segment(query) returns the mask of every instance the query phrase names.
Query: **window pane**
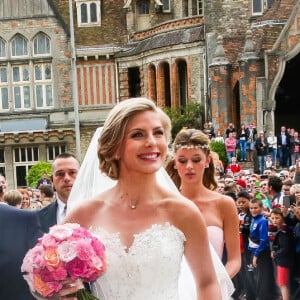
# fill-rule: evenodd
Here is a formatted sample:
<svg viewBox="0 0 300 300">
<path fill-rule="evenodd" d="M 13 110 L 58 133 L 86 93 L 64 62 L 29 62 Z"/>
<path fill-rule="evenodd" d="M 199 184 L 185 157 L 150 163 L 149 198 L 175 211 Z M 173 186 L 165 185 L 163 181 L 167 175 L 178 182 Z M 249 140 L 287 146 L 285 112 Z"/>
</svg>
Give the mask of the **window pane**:
<svg viewBox="0 0 300 300">
<path fill-rule="evenodd" d="M 27 161 L 32 161 L 32 148 L 27 148 Z"/>
<path fill-rule="evenodd" d="M 52 92 L 52 87 L 51 85 L 47 85 L 46 88 L 46 104 L 47 106 L 51 106 L 53 105 Z"/>
<path fill-rule="evenodd" d="M 0 163 L 5 163 L 4 154 L 4 149 L 0 149 Z M 3 174 L 2 172 L 1 174 Z"/>
<path fill-rule="evenodd" d="M 23 89 L 24 102 L 24 106 L 25 108 L 29 108 L 31 107 L 30 104 L 30 90 L 28 86 L 24 86 Z"/>
<path fill-rule="evenodd" d="M 14 87 L 14 98 L 15 108 L 21 108 L 21 100 L 20 87 Z"/>
<path fill-rule="evenodd" d="M 91 22 L 97 22 L 97 8 L 95 3 L 91 3 L 90 8 L 90 12 Z"/>
<path fill-rule="evenodd" d="M 13 70 L 13 82 L 19 82 L 20 80 L 20 72 L 19 67 L 14 67 Z"/>
<path fill-rule="evenodd" d="M 38 147 L 34 147 L 33 149 L 34 161 L 39 161 L 39 156 L 38 153 L 39 155 L 38 151 Z"/>
<path fill-rule="evenodd" d="M 262 11 L 262 0 L 253 0 L 253 13 L 261 13 Z"/>
<path fill-rule="evenodd" d="M 52 78 L 51 73 L 51 65 L 46 65 L 45 68 L 45 78 L 46 80 L 50 80 Z"/>
<path fill-rule="evenodd" d="M 27 46 L 27 42 L 25 38 L 20 36 L 19 36 L 15 38 L 12 43 L 12 55 L 15 56 L 20 56 L 27 55 L 28 53 Z"/>
<path fill-rule="evenodd" d="M 43 34 L 39 34 L 34 41 L 34 54 L 50 54 L 50 42 L 49 38 L 45 35 Z"/>
<path fill-rule="evenodd" d="M 7 82 L 7 69 L 5 68 L 0 68 L 0 82 L 3 83 Z"/>
<path fill-rule="evenodd" d="M 42 87 L 43 86 L 39 85 L 37 86 L 36 87 L 36 95 L 37 107 L 42 107 L 43 105 L 43 100 Z"/>
<path fill-rule="evenodd" d="M 21 160 L 22 162 L 26 161 L 26 152 L 25 148 L 20 148 L 21 156 Z"/>
<path fill-rule="evenodd" d="M 170 9 L 170 0 L 164 0 L 160 2 L 164 3 L 163 4 L 163 10 L 169 11 Z"/>
<path fill-rule="evenodd" d="M 88 18 L 87 17 L 87 6 L 86 4 L 82 4 L 81 7 L 81 23 L 87 23 Z"/>
<path fill-rule="evenodd" d="M 35 80 L 42 80 L 42 73 L 41 66 L 35 66 Z"/>
<path fill-rule="evenodd" d="M 139 3 L 139 7 L 138 8 L 139 10 L 139 14 L 149 14 L 149 1 L 145 0 L 147 1 L 143 1 Z"/>
<path fill-rule="evenodd" d="M 29 71 L 27 67 L 23 67 L 23 81 L 29 81 Z"/>
<path fill-rule="evenodd" d="M 7 109 L 9 108 L 8 103 L 8 89 L 6 88 L 2 88 L 1 91 L 1 97 L 2 105 L 2 109 Z"/>
<path fill-rule="evenodd" d="M 18 148 L 14 150 L 15 154 L 15 162 L 20 162 L 19 149 L 20 148 Z"/>
</svg>

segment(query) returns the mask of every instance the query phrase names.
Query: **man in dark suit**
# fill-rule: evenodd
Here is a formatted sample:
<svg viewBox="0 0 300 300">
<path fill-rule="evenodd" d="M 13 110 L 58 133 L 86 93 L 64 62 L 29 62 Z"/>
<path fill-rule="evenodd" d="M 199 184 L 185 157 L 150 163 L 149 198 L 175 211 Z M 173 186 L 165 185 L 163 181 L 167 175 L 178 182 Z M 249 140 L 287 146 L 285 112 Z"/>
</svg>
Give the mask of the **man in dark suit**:
<svg viewBox="0 0 300 300">
<path fill-rule="evenodd" d="M 0 300 L 33 300 L 35 299 L 31 294 L 28 286 L 21 273 L 21 266 L 26 253 L 30 248 L 34 247 L 38 239 L 42 234 L 38 216 L 36 212 L 23 210 L 1 203 L 0 206 L 0 235 L 1 239 L 0 244 Z"/>
<path fill-rule="evenodd" d="M 281 126 L 281 131 L 279 135 L 277 137 L 277 143 L 278 151 L 280 166 L 281 169 L 284 168 L 288 167 L 288 159 L 290 144 L 290 138 L 289 134 L 288 134 L 285 126 Z"/>
<path fill-rule="evenodd" d="M 48 179 L 47 178 L 47 173 L 45 172 L 42 173 L 42 178 L 39 180 L 38 180 L 36 188 L 38 189 L 40 186 L 41 185 L 50 185 L 51 183 L 52 182 Z"/>
<path fill-rule="evenodd" d="M 80 165 L 77 159 L 72 154 L 66 153 L 62 153 L 56 157 L 52 165 L 52 173 L 51 177 L 53 185 L 55 192 L 55 201 L 47 206 L 38 211 L 38 213 L 43 232 L 47 233 L 50 227 L 56 224 L 61 224 L 65 216 L 67 201 L 73 185 L 78 173 Z"/>
</svg>

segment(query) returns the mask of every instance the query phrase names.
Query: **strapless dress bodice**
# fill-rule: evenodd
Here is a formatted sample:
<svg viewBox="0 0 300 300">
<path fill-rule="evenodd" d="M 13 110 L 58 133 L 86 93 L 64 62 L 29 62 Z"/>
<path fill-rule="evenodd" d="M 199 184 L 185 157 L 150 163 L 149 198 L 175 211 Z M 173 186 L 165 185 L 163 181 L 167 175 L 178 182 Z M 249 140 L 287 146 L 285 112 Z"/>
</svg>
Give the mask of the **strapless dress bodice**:
<svg viewBox="0 0 300 300">
<path fill-rule="evenodd" d="M 133 244 L 128 248 L 122 244 L 119 233 L 109 233 L 102 228 L 92 228 L 91 231 L 95 235 L 102 241 L 106 248 L 107 268 L 106 272 L 95 282 L 92 285 L 93 294 L 103 300 L 160 300 L 165 299 L 178 300 L 178 282 L 181 262 L 184 250 L 185 235 L 177 228 L 167 223 L 162 225 L 156 224 L 141 233 L 135 234 Z"/>
<path fill-rule="evenodd" d="M 211 244 L 215 250 L 220 259 L 222 259 L 223 252 L 224 248 L 224 233 L 223 229 L 217 226 L 207 226 L 208 236 L 209 240 Z"/>
</svg>

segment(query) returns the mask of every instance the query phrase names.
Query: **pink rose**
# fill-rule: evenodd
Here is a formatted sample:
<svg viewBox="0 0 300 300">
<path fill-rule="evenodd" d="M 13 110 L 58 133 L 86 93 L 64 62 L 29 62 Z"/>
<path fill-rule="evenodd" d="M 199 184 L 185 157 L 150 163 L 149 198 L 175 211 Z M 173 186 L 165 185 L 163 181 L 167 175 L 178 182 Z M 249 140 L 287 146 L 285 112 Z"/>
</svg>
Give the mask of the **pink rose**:
<svg viewBox="0 0 300 300">
<path fill-rule="evenodd" d="M 77 255 L 76 245 L 75 242 L 74 242 L 65 241 L 58 245 L 57 250 L 59 254 L 60 259 L 64 262 L 69 262 L 74 259 Z"/>
</svg>

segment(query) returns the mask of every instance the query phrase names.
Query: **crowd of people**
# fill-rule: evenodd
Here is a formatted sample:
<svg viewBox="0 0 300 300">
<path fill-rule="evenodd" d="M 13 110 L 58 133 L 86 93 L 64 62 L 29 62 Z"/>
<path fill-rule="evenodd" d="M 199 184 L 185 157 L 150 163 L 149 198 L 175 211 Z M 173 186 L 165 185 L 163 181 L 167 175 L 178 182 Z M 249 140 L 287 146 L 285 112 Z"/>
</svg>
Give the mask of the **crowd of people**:
<svg viewBox="0 0 300 300">
<path fill-rule="evenodd" d="M 203 130 L 212 141 L 224 143 L 226 151 L 228 164 L 232 163 L 232 157 L 236 157 L 240 161 L 245 162 L 247 161 L 254 162 L 256 153 L 257 161 L 257 173 L 262 174 L 265 168 L 271 167 L 279 169 L 287 169 L 295 165 L 296 160 L 300 159 L 300 140 L 298 130 L 291 128 L 286 128 L 286 126 L 281 126 L 280 131 L 276 136 L 272 130 L 267 133 L 262 130 L 258 132 L 254 124 L 241 124 L 240 128 L 236 128 L 233 123 L 229 123 L 228 126 L 223 134 L 220 130 L 215 134 L 212 123 L 205 123 Z"/>
<path fill-rule="evenodd" d="M 300 266 L 300 166 L 298 133 L 294 130 L 287 131 L 283 125 L 279 136 L 270 132 L 267 138 L 262 130 L 258 132 L 253 124 L 243 125 L 237 131 L 231 122 L 224 134 L 219 131 L 215 134 L 212 123 L 207 123 L 202 130 L 184 128 L 178 133 L 169 149 L 171 123 L 167 115 L 148 99 L 137 98 L 123 101 L 112 109 L 105 123 L 100 136 L 91 141 L 92 153 L 88 152 L 81 166 L 76 158 L 68 153 L 59 154 L 53 162 L 51 180 L 43 173 L 35 188 L 7 190 L 5 177 L 1 175 L 0 208 L 0 234 L 3 241 L 0 245 L 0 252 L 5 254 L 0 257 L 1 270 L 9 270 L 9 274 L 0 270 L 0 299 L 14 299 L 31 300 L 38 296 L 30 292 L 23 279 L 20 268 L 25 253 L 33 246 L 38 237 L 47 232 L 51 226 L 68 222 L 77 223 L 91 230 L 106 246 L 108 270 L 89 287 L 94 295 L 103 299 L 177 299 L 184 300 L 206 299 L 287 300 L 299 298 Z M 83 286 L 68 283 L 52 299 L 77 299 L 71 295 Z M 210 148 L 211 140 L 225 143 L 228 163 L 224 164 Z M 254 153 L 258 163 L 257 174 L 252 170 L 244 170 L 239 161 L 254 161 Z M 89 199 L 81 198 L 79 190 L 89 189 Z M 14 243 L 17 236 L 22 236 L 17 248 Z"/>
</svg>

